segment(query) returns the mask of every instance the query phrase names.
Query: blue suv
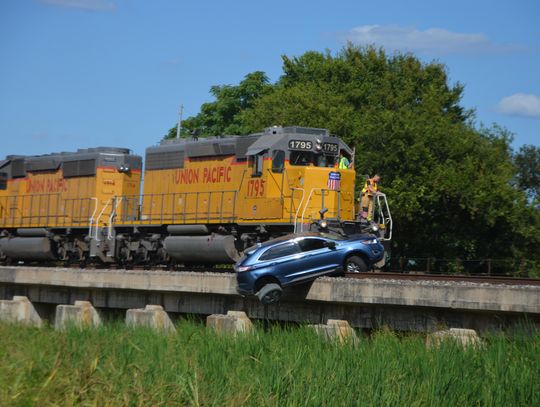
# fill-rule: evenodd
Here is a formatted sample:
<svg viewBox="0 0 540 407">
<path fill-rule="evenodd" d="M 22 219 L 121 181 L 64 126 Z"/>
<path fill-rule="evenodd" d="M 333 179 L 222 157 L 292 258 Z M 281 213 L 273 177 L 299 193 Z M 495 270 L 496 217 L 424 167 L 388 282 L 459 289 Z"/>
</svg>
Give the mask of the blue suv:
<svg viewBox="0 0 540 407">
<path fill-rule="evenodd" d="M 373 268 L 374 264 L 382 260 L 384 256 L 384 248 L 375 236 L 368 234 L 345 236 L 329 233 L 302 233 L 284 236 L 254 246 L 246 250 L 243 257 L 235 264 L 234 268 L 237 274 L 238 285 L 237 290 L 241 295 L 256 295 L 263 304 L 271 304 L 279 301 L 284 288 L 291 285 L 308 282 L 320 276 L 343 272 L 366 272 Z"/>
</svg>

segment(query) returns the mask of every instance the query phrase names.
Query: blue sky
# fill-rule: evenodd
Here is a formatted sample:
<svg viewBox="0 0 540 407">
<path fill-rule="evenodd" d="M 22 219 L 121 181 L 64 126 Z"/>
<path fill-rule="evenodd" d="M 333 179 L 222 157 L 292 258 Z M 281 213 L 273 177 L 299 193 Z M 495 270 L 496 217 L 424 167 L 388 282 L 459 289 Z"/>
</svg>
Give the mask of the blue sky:
<svg viewBox="0 0 540 407">
<path fill-rule="evenodd" d="M 184 104 L 184 117 L 196 114 L 201 104 L 212 99 L 208 89 L 213 85 L 236 84 L 249 72 L 262 69 L 274 82 L 281 74 L 281 55 L 296 56 L 310 50 L 339 50 L 346 41 L 383 46 L 389 51 L 413 52 L 424 61 L 436 60 L 446 65 L 452 82 L 458 81 L 466 85 L 462 106 L 476 109 L 478 121 L 490 126 L 494 121 L 515 133 L 514 147 L 524 144 L 540 145 L 540 2 L 536 1 L 378 1 L 266 1 L 30 0 L 0 0 L 0 157 L 10 154 L 39 154 L 95 146 L 125 146 L 142 155 L 146 146 L 155 144 L 176 123 L 179 104 Z"/>
</svg>

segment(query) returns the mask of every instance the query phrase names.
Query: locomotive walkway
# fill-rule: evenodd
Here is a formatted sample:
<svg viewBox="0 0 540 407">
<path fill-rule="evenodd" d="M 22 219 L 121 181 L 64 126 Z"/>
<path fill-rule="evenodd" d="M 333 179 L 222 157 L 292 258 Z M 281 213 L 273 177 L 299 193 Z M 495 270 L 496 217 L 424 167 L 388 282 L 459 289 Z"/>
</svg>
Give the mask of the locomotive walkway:
<svg viewBox="0 0 540 407">
<path fill-rule="evenodd" d="M 530 322 L 540 325 L 540 286 L 525 283 L 515 284 L 461 281 L 407 280 L 380 277 L 375 273 L 372 277 L 359 279 L 343 278 L 320 278 L 310 284 L 296 287 L 285 295 L 280 304 L 264 307 L 256 299 L 243 298 L 236 294 L 235 274 L 231 273 L 108 270 L 26 267 L 0 267 L 0 299 L 10 299 L 18 295 L 27 296 L 44 318 L 59 304 L 72 304 L 78 300 L 89 301 L 100 311 L 142 308 L 149 304 L 161 305 L 168 313 L 211 315 L 242 309 L 250 318 L 298 322 L 320 323 L 330 319 L 345 319 L 354 327 L 368 329 L 387 326 L 397 330 L 416 331 L 432 331 L 443 326 L 475 329 L 481 331 L 507 328 L 525 319 Z"/>
</svg>

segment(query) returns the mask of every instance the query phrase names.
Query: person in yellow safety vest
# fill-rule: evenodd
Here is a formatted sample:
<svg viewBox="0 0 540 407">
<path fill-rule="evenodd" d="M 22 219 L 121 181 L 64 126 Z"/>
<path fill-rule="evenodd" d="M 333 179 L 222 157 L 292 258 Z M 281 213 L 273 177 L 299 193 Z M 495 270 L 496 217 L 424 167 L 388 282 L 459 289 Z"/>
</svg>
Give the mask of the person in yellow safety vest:
<svg viewBox="0 0 540 407">
<path fill-rule="evenodd" d="M 377 173 L 373 178 L 367 178 L 365 184 L 362 190 L 361 203 L 361 217 L 368 220 L 368 221 L 372 220 L 373 212 L 373 203 L 374 197 L 378 191 L 378 183 L 381 178 Z"/>
<path fill-rule="evenodd" d="M 338 169 L 348 169 L 352 167 L 352 164 L 347 157 L 346 157 L 342 154 L 340 154 L 340 158 L 339 162 Z"/>
</svg>

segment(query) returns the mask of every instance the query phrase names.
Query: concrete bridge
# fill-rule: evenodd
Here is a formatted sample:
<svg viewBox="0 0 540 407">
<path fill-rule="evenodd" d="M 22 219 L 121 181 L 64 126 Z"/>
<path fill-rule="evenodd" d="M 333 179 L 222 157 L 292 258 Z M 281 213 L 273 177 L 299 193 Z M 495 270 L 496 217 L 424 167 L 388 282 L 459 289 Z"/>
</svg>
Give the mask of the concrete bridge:
<svg viewBox="0 0 540 407">
<path fill-rule="evenodd" d="M 204 316 L 212 314 L 225 314 L 230 310 L 245 311 L 250 318 L 297 322 L 322 323 L 330 319 L 348 320 L 352 327 L 367 329 L 379 328 L 384 326 L 403 331 L 432 331 L 445 327 L 475 329 L 479 331 L 506 329 L 525 320 L 540 327 L 540 286 L 485 283 L 417 280 L 413 281 L 378 279 L 376 273 L 370 279 L 320 278 L 310 284 L 295 287 L 285 295 L 278 305 L 264 306 L 254 299 L 240 297 L 236 292 L 235 274 L 230 273 L 106 270 L 32 267 L 0 267 L 0 299 L 9 300 L 16 296 L 27 296 L 44 318 L 54 314 L 54 308 L 60 304 L 72 304 L 76 301 L 89 301 L 102 313 L 143 307 L 150 304 L 160 305 L 170 314 L 198 314 Z"/>
</svg>

